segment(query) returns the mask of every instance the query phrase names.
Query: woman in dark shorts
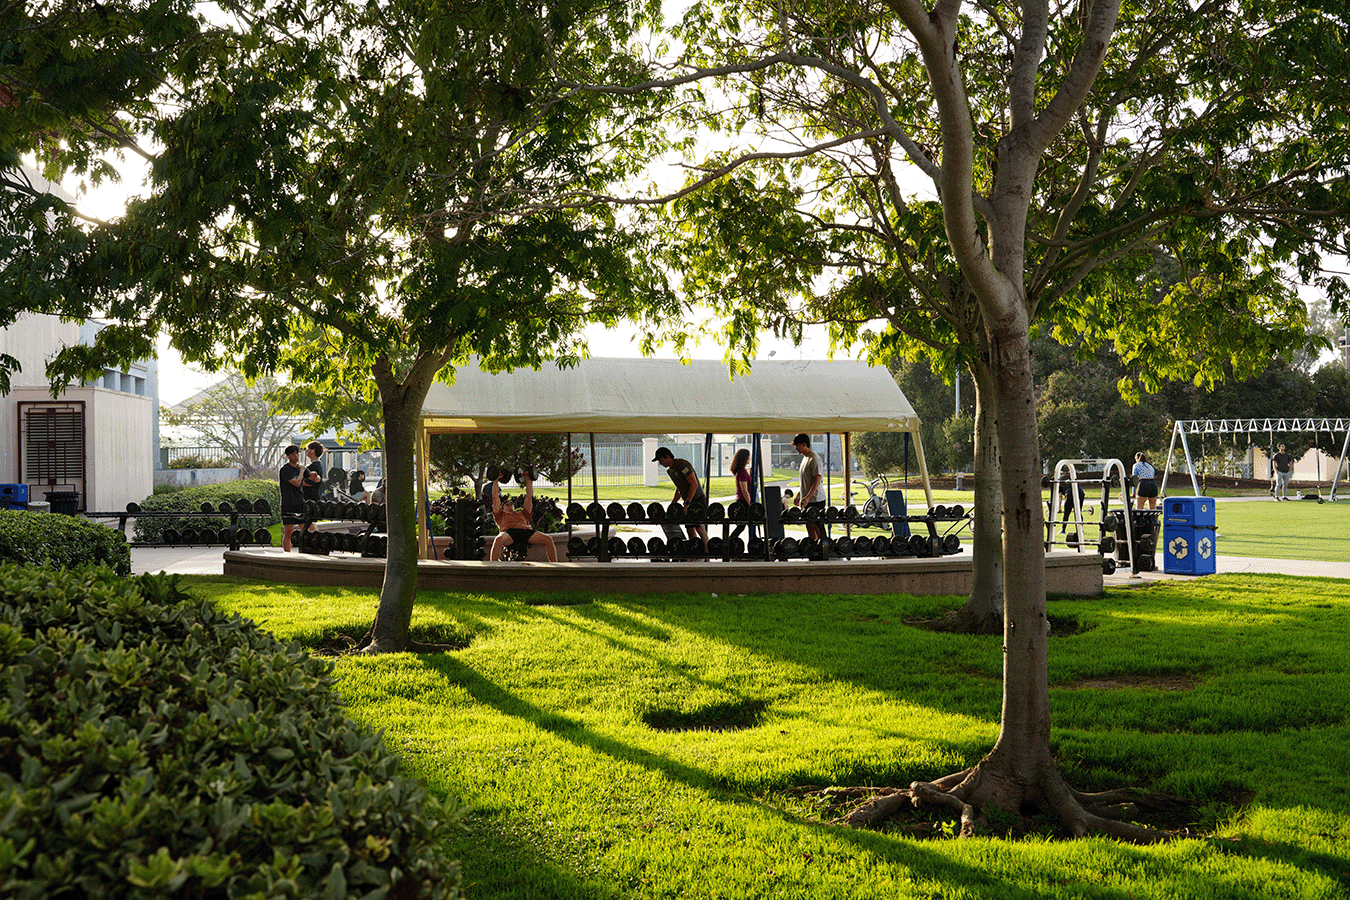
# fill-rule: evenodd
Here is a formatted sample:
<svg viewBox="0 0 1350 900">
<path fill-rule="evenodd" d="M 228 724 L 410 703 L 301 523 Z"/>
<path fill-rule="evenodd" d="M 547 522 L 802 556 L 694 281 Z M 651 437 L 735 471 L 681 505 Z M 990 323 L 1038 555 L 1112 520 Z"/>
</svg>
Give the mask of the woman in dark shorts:
<svg viewBox="0 0 1350 900">
<path fill-rule="evenodd" d="M 1135 457 L 1136 461 L 1131 473 L 1137 480 L 1136 497 L 1136 509 L 1144 509 L 1146 502 L 1149 509 L 1155 509 L 1157 505 L 1159 490 L 1154 467 L 1148 462 L 1144 451 L 1138 451 Z"/>
</svg>

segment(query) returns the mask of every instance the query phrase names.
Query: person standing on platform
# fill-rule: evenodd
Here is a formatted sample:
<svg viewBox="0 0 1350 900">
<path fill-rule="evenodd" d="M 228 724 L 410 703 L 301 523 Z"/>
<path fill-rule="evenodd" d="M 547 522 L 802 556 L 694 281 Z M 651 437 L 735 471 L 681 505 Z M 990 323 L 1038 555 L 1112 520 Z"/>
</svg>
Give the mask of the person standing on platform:
<svg viewBox="0 0 1350 900">
<path fill-rule="evenodd" d="M 736 500 L 744 505 L 748 511 L 751 504 L 751 475 L 749 466 L 750 450 L 746 448 L 741 448 L 735 454 L 731 463 L 730 468 L 735 478 Z M 729 536 L 733 538 L 739 536 L 748 524 L 743 521 L 736 526 Z M 751 536 L 755 535 L 752 529 Z"/>
<path fill-rule="evenodd" d="M 652 460 L 663 466 L 675 487 L 674 501 L 682 503 L 686 510 L 693 504 L 698 504 L 706 508 L 707 499 L 691 463 L 687 460 L 675 458 L 668 447 L 659 447 Z M 701 525 L 686 525 L 686 531 L 691 539 L 696 538 L 700 540 L 705 551 L 708 543 L 706 528 Z"/>
<path fill-rule="evenodd" d="M 821 476 L 818 457 L 811 449 L 809 434 L 797 434 L 793 441 L 794 447 L 802 457 L 799 471 L 800 479 L 800 487 L 797 503 L 803 510 L 814 509 L 823 514 L 826 508 L 827 496 Z M 807 520 L 805 523 L 808 536 L 819 541 L 823 534 L 823 528 L 817 521 Z"/>
<path fill-rule="evenodd" d="M 306 445 L 305 454 L 309 461 L 304 478 L 304 487 L 305 499 L 317 501 L 322 500 L 326 470 L 322 457 L 324 452 L 323 446 L 316 441 L 312 441 Z"/>
<path fill-rule="evenodd" d="M 292 548 L 292 534 L 297 526 L 303 526 L 305 519 L 305 495 L 303 487 L 305 470 L 300 467 L 299 460 L 300 448 L 293 444 L 286 447 L 284 451 L 284 459 L 279 472 L 279 481 L 283 529 L 282 552 L 290 552 Z"/>
</svg>

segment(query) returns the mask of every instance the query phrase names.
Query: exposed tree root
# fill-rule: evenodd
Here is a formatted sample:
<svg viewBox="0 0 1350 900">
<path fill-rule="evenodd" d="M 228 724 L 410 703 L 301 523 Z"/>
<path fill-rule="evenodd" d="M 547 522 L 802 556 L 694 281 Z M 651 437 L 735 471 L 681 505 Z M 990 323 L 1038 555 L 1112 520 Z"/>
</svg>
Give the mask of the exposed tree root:
<svg viewBox="0 0 1350 900">
<path fill-rule="evenodd" d="M 987 635 L 1001 634 L 1003 630 L 1003 617 L 998 613 L 979 614 L 969 609 L 967 605 L 959 609 L 947 612 L 940 617 L 932 619 L 917 619 L 909 623 L 917 627 L 941 633 Z"/>
<path fill-rule="evenodd" d="M 907 788 L 802 788 L 802 793 L 821 802 L 832 823 L 854 828 L 886 828 L 931 835 L 941 834 L 944 828 L 931 820 L 933 815 L 958 819 L 961 838 L 1002 829 L 1032 833 L 1042 824 L 1031 816 L 1034 812 L 1057 821 L 1063 833 L 1073 837 L 1100 834 L 1135 843 L 1152 843 L 1190 832 L 1188 828 L 1164 829 L 1136 823 L 1140 819 L 1177 823 L 1195 804 L 1183 798 L 1131 789 L 1082 794 L 1070 787 L 1053 765 L 1045 766 L 1035 779 L 1028 781 L 1003 774 L 987 759 L 978 766 L 926 782 L 914 782 Z M 915 816 L 930 820 L 914 823 Z"/>
</svg>

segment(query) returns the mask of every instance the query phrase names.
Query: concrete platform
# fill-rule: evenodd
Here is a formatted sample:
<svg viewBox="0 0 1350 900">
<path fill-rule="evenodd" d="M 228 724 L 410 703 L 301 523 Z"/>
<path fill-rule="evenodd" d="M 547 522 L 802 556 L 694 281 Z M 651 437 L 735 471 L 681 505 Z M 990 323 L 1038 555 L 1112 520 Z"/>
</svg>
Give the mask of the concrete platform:
<svg viewBox="0 0 1350 900">
<path fill-rule="evenodd" d="M 752 594 L 799 592 L 859 595 L 907 593 L 917 595 L 961 595 L 969 592 L 972 574 L 969 552 L 936 559 L 869 559 L 830 561 L 656 562 L 631 560 L 608 562 L 498 562 L 420 561 L 417 587 L 431 590 L 517 592 L 588 592 L 598 594 L 683 593 Z M 337 553 L 330 556 L 284 553 L 274 547 L 224 552 L 223 571 L 225 575 L 288 583 L 334 586 L 380 587 L 384 573 L 384 561 Z M 1046 572 L 1049 593 L 1096 597 L 1103 589 L 1100 555 L 1071 552 L 1055 552 L 1047 555 Z"/>
</svg>

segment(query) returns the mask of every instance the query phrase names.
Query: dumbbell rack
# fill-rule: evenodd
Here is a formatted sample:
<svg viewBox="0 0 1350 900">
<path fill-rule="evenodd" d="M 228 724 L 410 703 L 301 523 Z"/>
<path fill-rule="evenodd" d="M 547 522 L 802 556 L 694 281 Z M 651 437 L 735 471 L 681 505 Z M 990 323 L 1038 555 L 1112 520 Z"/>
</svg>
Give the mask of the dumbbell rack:
<svg viewBox="0 0 1350 900">
<path fill-rule="evenodd" d="M 926 515 L 886 516 L 863 520 L 855 507 L 829 509 L 822 515 L 813 510 L 786 509 L 776 519 L 784 523 L 815 523 L 823 526 L 840 525 L 893 526 L 900 523 L 925 526 L 927 534 L 831 539 L 753 538 L 745 545 L 730 537 L 730 529 L 743 523 L 768 530 L 773 524 L 764 505 L 733 503 L 727 508 L 716 502 L 703 509 L 653 503 L 644 508 L 639 503 L 602 505 L 595 501 L 585 506 L 575 502 L 567 507 L 568 526 L 596 527 L 596 535 L 587 541 L 575 536 L 568 544 L 568 557 L 594 557 L 602 563 L 620 557 L 663 559 L 692 559 L 706 556 L 719 557 L 726 562 L 743 557 L 767 561 L 800 558 L 819 560 L 862 557 L 938 557 L 958 553 L 962 549 L 954 528 L 968 519 L 962 507 L 933 506 Z M 657 537 L 643 547 L 641 538 L 633 537 L 627 542 L 609 535 L 611 525 L 651 521 L 664 527 L 669 537 L 672 531 L 686 525 L 722 526 L 722 536 L 709 539 L 706 553 L 689 537 L 668 543 Z M 939 522 L 951 523 L 944 534 L 938 535 Z"/>
<path fill-rule="evenodd" d="M 301 526 L 295 538 L 296 549 L 301 553 L 327 555 L 333 551 L 357 553 L 363 558 L 384 558 L 387 554 L 387 535 L 381 530 L 385 523 L 385 509 L 383 505 L 354 502 L 322 501 L 307 500 Z M 338 534 L 308 530 L 309 525 L 321 520 L 326 521 L 358 521 L 367 524 L 361 534 Z"/>
<path fill-rule="evenodd" d="M 1133 574 L 1151 568 L 1160 520 L 1160 510 L 1133 510 L 1131 500 L 1132 476 L 1127 475 L 1124 463 L 1117 459 L 1065 459 L 1056 464 L 1054 475 L 1042 477 L 1042 487 L 1053 488 L 1046 518 L 1046 551 L 1062 541 L 1055 540 L 1054 527 L 1075 527 L 1078 537 L 1075 543 L 1065 539 L 1062 543 L 1080 552 L 1089 544 L 1082 535 L 1086 527 L 1095 525 L 1100 531 L 1096 547 L 1103 557 L 1103 574 L 1114 574 L 1119 563 L 1130 562 Z M 1077 492 L 1085 487 L 1100 488 L 1100 516 L 1096 522 L 1085 521 L 1082 507 L 1084 500 Z M 1072 512 L 1061 517 L 1057 513 L 1068 500 L 1072 500 Z M 1080 474 L 1079 468 L 1098 468 L 1102 471 Z M 1118 509 L 1110 509 L 1113 493 L 1117 493 Z"/>
<path fill-rule="evenodd" d="M 229 526 L 219 532 L 210 532 L 210 537 L 206 539 L 188 529 L 181 536 L 175 529 L 166 529 L 163 534 L 167 539 L 159 541 L 130 541 L 130 547 L 228 546 L 229 550 L 237 550 L 245 544 L 270 545 L 271 536 L 262 528 L 253 531 L 241 530 L 238 523 L 244 518 L 271 518 L 272 511 L 266 498 L 253 501 L 243 498 L 233 503 L 224 502 L 217 507 L 205 501 L 200 510 L 144 510 L 135 502 L 129 503 L 123 512 L 87 512 L 82 515 L 90 519 L 118 519 L 118 531 L 124 533 L 129 519 L 208 519 L 229 518 Z M 240 534 L 250 534 L 254 540 L 240 540 Z M 260 533 L 268 535 L 265 542 L 257 539 Z M 221 539 L 221 533 L 228 533 L 228 538 Z"/>
</svg>

